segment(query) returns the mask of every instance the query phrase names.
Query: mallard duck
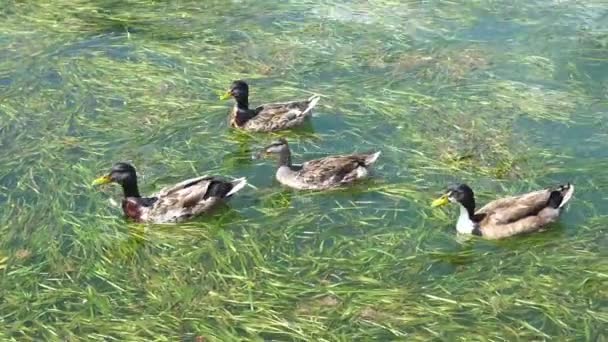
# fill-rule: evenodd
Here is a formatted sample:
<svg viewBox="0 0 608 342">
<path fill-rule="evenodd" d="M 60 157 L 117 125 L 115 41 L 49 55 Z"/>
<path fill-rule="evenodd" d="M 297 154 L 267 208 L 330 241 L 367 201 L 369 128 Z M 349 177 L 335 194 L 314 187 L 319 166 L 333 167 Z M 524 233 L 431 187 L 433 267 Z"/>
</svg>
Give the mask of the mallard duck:
<svg viewBox="0 0 608 342">
<path fill-rule="evenodd" d="M 141 197 L 138 187 L 135 167 L 127 163 L 116 163 L 107 175 L 98 178 L 93 181 L 93 185 L 116 183 L 122 186 L 124 195 L 122 206 L 123 212 L 127 217 L 139 222 L 162 223 L 169 223 L 180 222 L 211 210 L 225 199 L 229 198 L 244 187 L 247 183 L 245 177 L 230 182 L 213 177 L 205 176 L 188 179 L 173 186 L 167 187 L 151 197 Z"/>
<path fill-rule="evenodd" d="M 276 172 L 276 179 L 282 184 L 289 187 L 302 190 L 323 190 L 351 184 L 357 180 L 368 176 L 371 165 L 376 162 L 381 153 L 379 151 L 374 153 L 331 156 L 319 159 L 307 161 L 300 165 L 293 165 L 291 159 L 291 153 L 287 141 L 281 138 L 263 149 L 262 154 L 279 154 L 278 168 Z"/>
<path fill-rule="evenodd" d="M 318 102 L 320 97 L 316 95 L 312 96 L 307 100 L 281 103 L 267 104 L 261 105 L 253 109 L 249 108 L 248 98 L 249 94 L 249 88 L 247 83 L 241 80 L 233 81 L 230 88 L 220 99 L 226 100 L 233 96 L 236 102 L 230 113 L 229 120 L 230 127 L 232 127 L 254 132 L 269 132 L 292 128 L 302 124 L 312 115 L 312 110 Z"/>
<path fill-rule="evenodd" d="M 473 191 L 466 183 L 449 187 L 444 195 L 432 202 L 431 207 L 443 206 L 450 202 L 460 204 L 460 214 L 456 226 L 458 232 L 464 234 L 471 234 L 490 239 L 499 239 L 540 230 L 548 224 L 557 221 L 563 207 L 571 198 L 574 192 L 574 185 L 568 184 L 496 200 L 487 204 L 475 212 L 475 199 Z"/>
</svg>

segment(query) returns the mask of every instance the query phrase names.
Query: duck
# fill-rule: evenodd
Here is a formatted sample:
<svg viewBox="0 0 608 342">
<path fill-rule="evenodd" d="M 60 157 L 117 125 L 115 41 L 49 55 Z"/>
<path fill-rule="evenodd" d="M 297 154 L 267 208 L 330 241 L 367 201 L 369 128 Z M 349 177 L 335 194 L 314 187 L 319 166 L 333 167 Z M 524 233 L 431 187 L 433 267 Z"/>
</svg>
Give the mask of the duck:
<svg viewBox="0 0 608 342">
<path fill-rule="evenodd" d="M 247 183 L 246 178 L 241 178 L 230 181 L 223 180 L 217 177 L 209 176 L 202 176 L 185 180 L 172 186 L 166 187 L 153 196 L 147 197 L 141 196 L 138 188 L 136 168 L 128 163 L 120 162 L 113 165 L 109 173 L 94 180 L 92 185 L 96 186 L 113 183 L 119 184 L 123 190 L 122 208 L 126 217 L 136 222 L 157 223 L 178 223 L 210 211 L 245 187 Z"/>
<path fill-rule="evenodd" d="M 451 185 L 442 196 L 432 202 L 431 207 L 440 207 L 450 203 L 457 203 L 460 207 L 460 214 L 456 226 L 457 233 L 474 235 L 488 239 L 500 239 L 540 231 L 549 224 L 557 221 L 564 207 L 570 200 L 574 192 L 574 186 L 568 183 L 566 184 L 495 200 L 476 210 L 475 196 L 471 187 L 465 184 Z"/>
<path fill-rule="evenodd" d="M 293 128 L 301 125 L 306 122 L 308 118 L 312 116 L 312 110 L 317 104 L 320 99 L 319 95 L 313 95 L 308 100 L 295 101 L 280 103 L 264 104 L 252 109 L 249 106 L 249 86 L 245 81 L 241 80 L 233 81 L 228 91 L 220 97 L 220 100 L 227 100 L 232 97 L 236 102 L 229 115 L 229 123 L 230 127 L 253 132 L 271 132 Z"/>
<path fill-rule="evenodd" d="M 366 178 L 369 174 L 370 169 L 380 156 L 381 152 L 330 156 L 318 159 L 307 161 L 300 165 L 292 164 L 290 148 L 286 139 L 280 138 L 264 148 L 260 154 L 267 155 L 278 154 L 278 168 L 275 175 L 277 181 L 285 186 L 299 190 L 325 190 L 350 185 L 360 179 Z"/>
</svg>

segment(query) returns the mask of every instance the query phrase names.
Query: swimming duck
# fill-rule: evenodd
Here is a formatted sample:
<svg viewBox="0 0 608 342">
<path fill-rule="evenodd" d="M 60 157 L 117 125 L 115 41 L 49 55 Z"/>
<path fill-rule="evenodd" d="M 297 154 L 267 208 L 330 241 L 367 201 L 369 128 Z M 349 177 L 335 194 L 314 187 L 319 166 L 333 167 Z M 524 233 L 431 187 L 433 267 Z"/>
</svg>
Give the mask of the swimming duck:
<svg viewBox="0 0 608 342">
<path fill-rule="evenodd" d="M 279 154 L 278 168 L 276 172 L 276 179 L 282 184 L 289 187 L 301 190 L 323 190 L 351 184 L 356 180 L 364 178 L 368 176 L 371 165 L 375 163 L 380 155 L 380 151 L 373 153 L 330 156 L 324 158 L 307 161 L 300 165 L 292 164 L 291 157 L 291 153 L 287 141 L 281 138 L 263 149 L 263 154 Z"/>
<path fill-rule="evenodd" d="M 116 183 L 122 186 L 124 195 L 122 202 L 122 208 L 125 216 L 139 222 L 160 223 L 173 223 L 183 221 L 209 211 L 224 200 L 229 198 L 244 187 L 247 183 L 245 177 L 230 182 L 214 177 L 205 176 L 188 179 L 173 186 L 167 187 L 151 197 L 142 197 L 139 192 L 135 167 L 127 163 L 116 163 L 107 175 L 98 178 L 93 181 L 93 185 L 100 185 L 112 183 Z"/>
<path fill-rule="evenodd" d="M 300 101 L 295 101 L 282 103 L 264 104 L 252 109 L 249 108 L 248 98 L 249 94 L 249 88 L 247 83 L 241 80 L 233 81 L 229 90 L 219 99 L 226 100 L 233 96 L 236 102 L 231 112 L 229 118 L 229 124 L 232 127 L 254 132 L 269 132 L 292 128 L 302 124 L 312 115 L 312 110 L 317 104 L 320 98 L 318 95 L 311 96 L 308 100 Z"/>
<path fill-rule="evenodd" d="M 470 234 L 489 239 L 498 239 L 541 230 L 546 225 L 557 221 L 563 207 L 571 198 L 574 192 L 574 186 L 570 184 L 562 185 L 520 195 L 498 199 L 487 204 L 475 212 L 475 200 L 473 191 L 467 184 L 459 184 L 448 188 L 444 195 L 432 202 L 431 207 L 437 207 L 442 206 L 450 202 L 460 204 L 460 214 L 456 226 L 457 231 L 462 234 Z"/>
</svg>

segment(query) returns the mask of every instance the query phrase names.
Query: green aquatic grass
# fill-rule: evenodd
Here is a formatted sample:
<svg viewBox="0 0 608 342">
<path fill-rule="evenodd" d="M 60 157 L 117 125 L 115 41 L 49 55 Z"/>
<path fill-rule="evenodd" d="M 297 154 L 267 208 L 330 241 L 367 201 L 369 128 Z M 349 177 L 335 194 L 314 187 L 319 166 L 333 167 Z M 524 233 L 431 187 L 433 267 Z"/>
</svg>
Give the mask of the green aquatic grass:
<svg viewBox="0 0 608 342">
<path fill-rule="evenodd" d="M 604 341 L 608 325 L 608 268 L 606 246 L 607 127 L 606 6 L 603 1 L 425 2 L 376 0 L 343 2 L 182 2 L 86 0 L 45 2 L 9 1 L 0 4 L 0 236 L 0 340 L 139 340 L 232 341 L 475 340 L 486 341 L 549 340 Z M 576 195 L 560 222 L 544 233 L 497 242 L 459 238 L 453 231 L 455 210 L 430 210 L 429 201 L 455 180 L 473 185 L 481 204 L 496 197 L 568 181 L 576 183 Z M 121 194 L 117 188 L 92 189 L 89 182 L 119 160 L 133 161 L 139 171 L 142 191 L 147 194 L 187 177 L 206 174 L 248 178 L 252 185 L 214 215 L 176 226 L 125 223 L 113 200 Z M 296 161 L 350 151 L 383 150 L 373 178 L 351 189 L 326 193 L 296 192 L 279 187 L 273 179 L 275 160 L 251 160 L 251 154 L 279 135 L 289 139 Z M 273 134 L 247 134 L 228 130 L 226 116 L 230 103 L 217 101 L 218 95 L 237 77 L 251 81 L 251 103 L 323 96 L 312 124 L 296 131 Z"/>
</svg>

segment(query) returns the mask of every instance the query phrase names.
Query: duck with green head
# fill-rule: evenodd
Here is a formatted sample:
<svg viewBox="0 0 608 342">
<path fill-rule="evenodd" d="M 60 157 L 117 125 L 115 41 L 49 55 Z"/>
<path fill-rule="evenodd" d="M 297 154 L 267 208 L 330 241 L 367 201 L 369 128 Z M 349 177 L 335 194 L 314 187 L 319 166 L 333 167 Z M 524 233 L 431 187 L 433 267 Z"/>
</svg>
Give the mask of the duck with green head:
<svg viewBox="0 0 608 342">
<path fill-rule="evenodd" d="M 557 221 L 565 204 L 570 200 L 574 192 L 574 185 L 567 184 L 515 196 L 498 199 L 487 204 L 480 209 L 476 210 L 475 196 L 473 191 L 467 184 L 457 184 L 449 187 L 444 195 L 432 202 L 431 207 L 440 207 L 452 202 L 460 206 L 460 213 L 456 226 L 458 233 L 475 235 L 490 239 L 498 239 L 538 231 L 549 224 Z"/>
<path fill-rule="evenodd" d="M 210 211 L 225 200 L 229 198 L 244 187 L 247 183 L 244 177 L 233 181 L 226 181 L 215 177 L 205 176 L 189 179 L 172 186 L 163 189 L 155 195 L 148 197 L 141 196 L 138 187 L 136 169 L 128 163 L 116 163 L 111 169 L 109 173 L 94 180 L 92 185 L 102 185 L 112 183 L 120 184 L 123 190 L 122 208 L 125 216 L 139 222 L 162 223 L 171 223 L 180 222 Z"/>
<path fill-rule="evenodd" d="M 264 104 L 254 108 L 249 108 L 249 86 L 244 80 L 237 80 L 232 83 L 228 91 L 219 98 L 222 100 L 226 100 L 232 97 L 236 102 L 229 116 L 229 123 L 231 127 L 254 132 L 269 132 L 287 129 L 302 125 L 308 118 L 312 116 L 312 110 L 317 104 L 320 98 L 318 95 L 311 96 L 308 100 L 280 103 Z"/>
</svg>

